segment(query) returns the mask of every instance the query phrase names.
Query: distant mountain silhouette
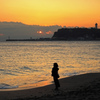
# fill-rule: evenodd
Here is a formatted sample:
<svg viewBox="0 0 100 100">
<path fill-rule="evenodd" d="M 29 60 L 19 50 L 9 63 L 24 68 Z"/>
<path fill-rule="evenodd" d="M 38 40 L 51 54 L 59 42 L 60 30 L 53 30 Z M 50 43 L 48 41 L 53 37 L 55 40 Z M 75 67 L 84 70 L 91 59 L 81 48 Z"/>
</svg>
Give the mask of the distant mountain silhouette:
<svg viewBox="0 0 100 100">
<path fill-rule="evenodd" d="M 53 37 L 51 38 L 54 40 L 100 40 L 100 29 L 92 28 L 88 29 L 90 28 L 61 28 L 63 29 L 58 29 L 58 31 L 54 33 Z"/>
</svg>

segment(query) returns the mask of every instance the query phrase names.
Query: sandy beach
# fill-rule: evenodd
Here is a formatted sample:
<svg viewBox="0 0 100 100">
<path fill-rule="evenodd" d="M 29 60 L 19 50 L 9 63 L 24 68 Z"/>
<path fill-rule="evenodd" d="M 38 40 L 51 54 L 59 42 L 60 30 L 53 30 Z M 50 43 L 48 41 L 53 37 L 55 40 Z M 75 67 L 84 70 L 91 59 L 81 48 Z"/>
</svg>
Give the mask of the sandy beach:
<svg viewBox="0 0 100 100">
<path fill-rule="evenodd" d="M 61 85 L 61 86 L 58 91 L 54 90 L 55 87 L 54 84 L 49 85 L 41 87 L 34 88 L 21 90 L 6 90 L 0 91 L 0 100 L 100 100 L 100 73 L 86 73 L 88 74 L 77 75 L 65 78 L 59 80 Z"/>
</svg>

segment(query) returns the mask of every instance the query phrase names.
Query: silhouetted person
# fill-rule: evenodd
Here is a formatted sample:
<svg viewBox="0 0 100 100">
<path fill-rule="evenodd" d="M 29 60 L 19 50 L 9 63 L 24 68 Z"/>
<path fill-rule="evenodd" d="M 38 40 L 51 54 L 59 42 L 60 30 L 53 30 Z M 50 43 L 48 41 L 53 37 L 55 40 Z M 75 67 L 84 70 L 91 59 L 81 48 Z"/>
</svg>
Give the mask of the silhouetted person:
<svg viewBox="0 0 100 100">
<path fill-rule="evenodd" d="M 56 87 L 55 90 L 58 90 L 58 87 L 60 87 L 59 80 L 58 81 L 59 76 L 58 71 L 59 70 L 58 65 L 57 63 L 54 63 L 54 67 L 52 69 L 52 75 L 54 80 L 55 86 Z"/>
</svg>

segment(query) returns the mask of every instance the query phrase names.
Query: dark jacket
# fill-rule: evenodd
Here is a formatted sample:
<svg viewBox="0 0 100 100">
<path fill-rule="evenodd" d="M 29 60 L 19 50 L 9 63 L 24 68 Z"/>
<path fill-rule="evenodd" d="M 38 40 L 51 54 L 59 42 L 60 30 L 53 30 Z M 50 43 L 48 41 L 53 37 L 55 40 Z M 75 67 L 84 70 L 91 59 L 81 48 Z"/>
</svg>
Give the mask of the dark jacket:
<svg viewBox="0 0 100 100">
<path fill-rule="evenodd" d="M 55 67 L 53 68 L 52 69 L 52 76 L 56 78 L 59 78 L 59 76 L 58 72 L 59 68 Z"/>
</svg>

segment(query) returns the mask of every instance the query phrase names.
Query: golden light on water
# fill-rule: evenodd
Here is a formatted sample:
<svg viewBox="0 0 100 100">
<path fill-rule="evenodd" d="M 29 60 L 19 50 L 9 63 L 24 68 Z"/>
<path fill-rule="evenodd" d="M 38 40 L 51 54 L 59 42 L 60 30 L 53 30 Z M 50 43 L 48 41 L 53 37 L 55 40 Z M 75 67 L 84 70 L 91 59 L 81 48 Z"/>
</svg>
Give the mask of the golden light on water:
<svg viewBox="0 0 100 100">
<path fill-rule="evenodd" d="M 100 49 L 99 46 L 100 42 L 98 41 L 55 41 L 48 41 L 44 42 L 10 42 L 12 43 L 5 42 L 0 44 L 1 45 L 1 49 L 0 56 L 1 54 L 0 71 L 0 80 L 1 84 L 7 84 L 12 86 L 16 86 L 18 85 L 19 87 L 23 86 L 27 87 L 28 84 L 33 84 L 30 86 L 37 85 L 36 87 L 37 87 L 49 84 L 50 81 L 52 84 L 53 79 L 51 75 L 51 71 L 53 67 L 53 63 L 57 62 L 59 66 L 59 72 L 60 78 L 68 77 L 68 76 L 80 74 L 84 73 L 95 72 L 100 72 L 99 63 L 100 65 L 100 60 L 99 53 Z M 39 83 L 38 85 L 35 83 Z"/>
</svg>

